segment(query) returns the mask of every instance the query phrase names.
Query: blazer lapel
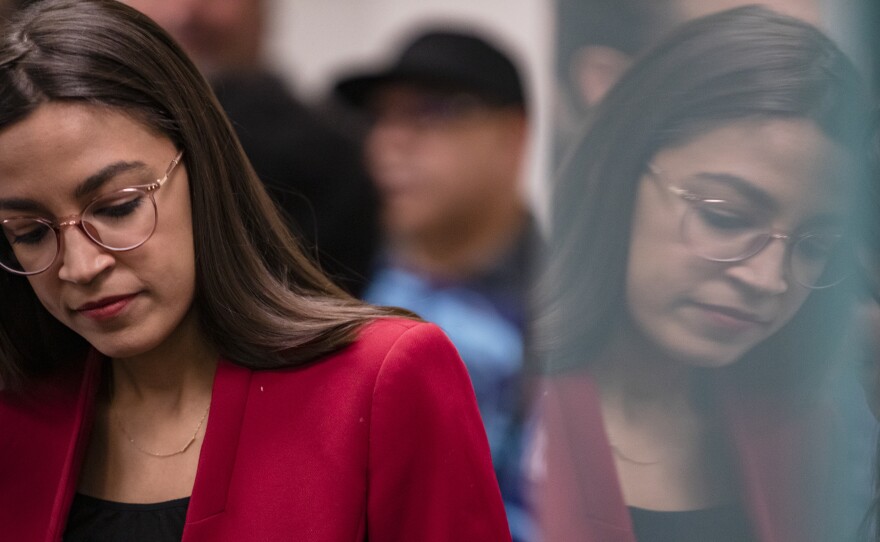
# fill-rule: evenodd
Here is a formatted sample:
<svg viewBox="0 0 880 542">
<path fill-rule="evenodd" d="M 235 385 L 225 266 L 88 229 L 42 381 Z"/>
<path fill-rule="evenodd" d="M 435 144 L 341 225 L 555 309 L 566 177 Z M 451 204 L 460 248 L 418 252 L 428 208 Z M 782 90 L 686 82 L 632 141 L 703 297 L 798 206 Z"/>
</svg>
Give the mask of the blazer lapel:
<svg viewBox="0 0 880 542">
<path fill-rule="evenodd" d="M 623 497 L 603 421 L 598 394 L 592 381 L 585 373 L 573 373 L 548 379 L 543 406 L 546 454 L 546 484 L 540 496 L 545 542 L 635 542 L 631 519 Z"/>
<path fill-rule="evenodd" d="M 221 359 L 218 365 L 214 380 L 208 422 L 199 460 L 191 498 L 187 514 L 183 540 L 188 541 L 189 524 L 202 521 L 223 512 L 225 508 L 231 475 L 237 452 L 239 439 L 248 395 L 252 371 Z"/>
<path fill-rule="evenodd" d="M 722 389 L 722 406 L 735 451 L 734 456 L 738 462 L 745 506 L 753 525 L 753 531 L 758 540 L 765 542 L 801 542 L 821 539 L 821 518 L 813 508 L 811 497 L 819 489 L 811 485 L 814 468 L 821 465 L 821 451 L 816 449 L 818 442 L 811 439 L 813 416 L 767 399 L 757 399 L 728 383 Z"/>
<path fill-rule="evenodd" d="M 33 389 L 22 395 L 4 397 L 0 409 L 0 419 L 5 434 L 0 449 L 0 460 L 8 467 L 2 471 L 9 476 L 0 479 L 0 517 L 3 517 L 3 538 L 11 540 L 60 540 L 64 530 L 91 428 L 95 399 L 103 357 L 93 350 L 78 369 L 36 384 Z"/>
<path fill-rule="evenodd" d="M 545 473 L 538 492 L 542 530 L 545 542 L 635 542 L 631 519 L 623 498 L 601 413 L 601 406 L 595 385 L 585 372 L 561 375 L 547 380 L 540 413 L 542 423 Z M 816 514 L 810 497 L 819 490 L 808 477 L 828 458 L 815 449 L 817 441 L 808 437 L 817 433 L 816 416 L 786 408 L 771 400 L 759 402 L 728 381 L 718 382 L 723 416 L 734 447 L 744 504 L 757 540 L 764 542 L 802 542 L 822 539 L 820 515 Z"/>
</svg>

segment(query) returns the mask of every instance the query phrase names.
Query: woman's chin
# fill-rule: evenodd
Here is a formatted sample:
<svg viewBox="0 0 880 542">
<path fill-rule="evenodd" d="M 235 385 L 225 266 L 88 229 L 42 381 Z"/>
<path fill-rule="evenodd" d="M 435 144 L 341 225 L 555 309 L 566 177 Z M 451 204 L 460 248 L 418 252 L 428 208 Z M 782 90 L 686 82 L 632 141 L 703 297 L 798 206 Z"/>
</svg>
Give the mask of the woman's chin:
<svg viewBox="0 0 880 542">
<path fill-rule="evenodd" d="M 720 369 L 734 364 L 744 356 L 748 349 L 741 346 L 721 345 L 705 341 L 682 341 L 668 349 L 670 357 L 680 360 L 683 364 L 694 367 L 713 369 L 714 368 Z"/>
</svg>

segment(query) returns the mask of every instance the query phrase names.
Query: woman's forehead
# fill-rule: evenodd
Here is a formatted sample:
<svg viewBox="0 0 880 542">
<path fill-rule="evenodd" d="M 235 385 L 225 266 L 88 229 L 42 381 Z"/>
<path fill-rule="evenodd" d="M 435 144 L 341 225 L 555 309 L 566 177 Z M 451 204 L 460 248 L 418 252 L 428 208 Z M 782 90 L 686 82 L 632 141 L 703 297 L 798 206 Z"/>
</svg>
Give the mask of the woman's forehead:
<svg viewBox="0 0 880 542">
<path fill-rule="evenodd" d="M 87 171 L 103 162 L 114 159 L 133 159 L 137 157 L 148 157 L 159 149 L 172 146 L 170 141 L 150 130 L 131 115 L 118 110 L 75 103 L 50 102 L 42 105 L 22 120 L 0 131 L 0 178 L 6 179 L 42 174 L 43 179 L 50 178 L 49 173 L 55 173 L 51 178 L 67 177 L 56 173 Z"/>
<path fill-rule="evenodd" d="M 786 210 L 809 212 L 833 209 L 845 203 L 844 190 L 851 175 L 846 171 L 850 160 L 847 152 L 823 133 L 815 123 L 806 119 L 737 120 L 702 133 L 682 144 L 659 151 L 651 161 L 691 191 L 707 190 L 722 198 L 736 197 L 745 201 Z"/>
<path fill-rule="evenodd" d="M 50 102 L 39 107 L 28 116 L 0 132 L 0 203 L 7 208 L 28 209 L 43 214 L 56 214 L 60 212 L 76 212 L 73 208 L 86 202 L 100 193 L 127 186 L 152 182 L 162 173 L 161 169 L 174 156 L 175 148 L 170 140 L 158 135 L 128 113 L 114 109 L 77 103 Z"/>
</svg>

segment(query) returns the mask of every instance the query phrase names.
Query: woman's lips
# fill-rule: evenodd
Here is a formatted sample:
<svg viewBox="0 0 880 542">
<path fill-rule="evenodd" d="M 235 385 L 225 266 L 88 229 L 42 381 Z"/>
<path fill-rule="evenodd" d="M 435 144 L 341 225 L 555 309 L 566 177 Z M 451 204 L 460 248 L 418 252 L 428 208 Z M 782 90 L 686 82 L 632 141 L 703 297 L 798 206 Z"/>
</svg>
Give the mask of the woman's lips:
<svg viewBox="0 0 880 542">
<path fill-rule="evenodd" d="M 99 321 L 113 318 L 123 311 L 138 293 L 107 297 L 96 301 L 85 303 L 76 308 L 76 312 L 88 318 Z"/>
<path fill-rule="evenodd" d="M 736 333 L 750 330 L 759 327 L 765 326 L 769 323 L 769 319 L 754 313 L 731 307 L 721 306 L 708 304 L 696 303 L 695 305 L 706 325 L 717 330 Z"/>
</svg>

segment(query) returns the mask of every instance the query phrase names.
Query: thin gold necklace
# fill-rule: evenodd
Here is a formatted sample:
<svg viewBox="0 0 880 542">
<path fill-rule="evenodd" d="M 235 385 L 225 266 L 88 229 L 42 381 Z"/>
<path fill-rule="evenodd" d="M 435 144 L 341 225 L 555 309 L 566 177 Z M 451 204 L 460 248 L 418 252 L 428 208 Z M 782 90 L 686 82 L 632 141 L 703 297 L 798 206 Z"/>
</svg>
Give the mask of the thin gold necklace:
<svg viewBox="0 0 880 542">
<path fill-rule="evenodd" d="M 661 462 L 657 460 L 653 461 L 645 461 L 632 458 L 622 452 L 620 448 L 614 444 L 610 444 L 610 448 L 615 456 L 624 461 L 638 466 L 649 466 L 657 464 Z"/>
<path fill-rule="evenodd" d="M 142 453 L 153 457 L 164 458 L 175 456 L 186 452 L 195 441 L 202 426 L 208 414 L 210 407 L 210 402 L 189 440 L 179 449 L 175 451 L 166 453 L 150 451 L 140 447 L 132 436 L 126 430 L 118 413 L 114 411 L 114 417 L 121 431 L 131 445 L 137 450 Z"/>
</svg>

